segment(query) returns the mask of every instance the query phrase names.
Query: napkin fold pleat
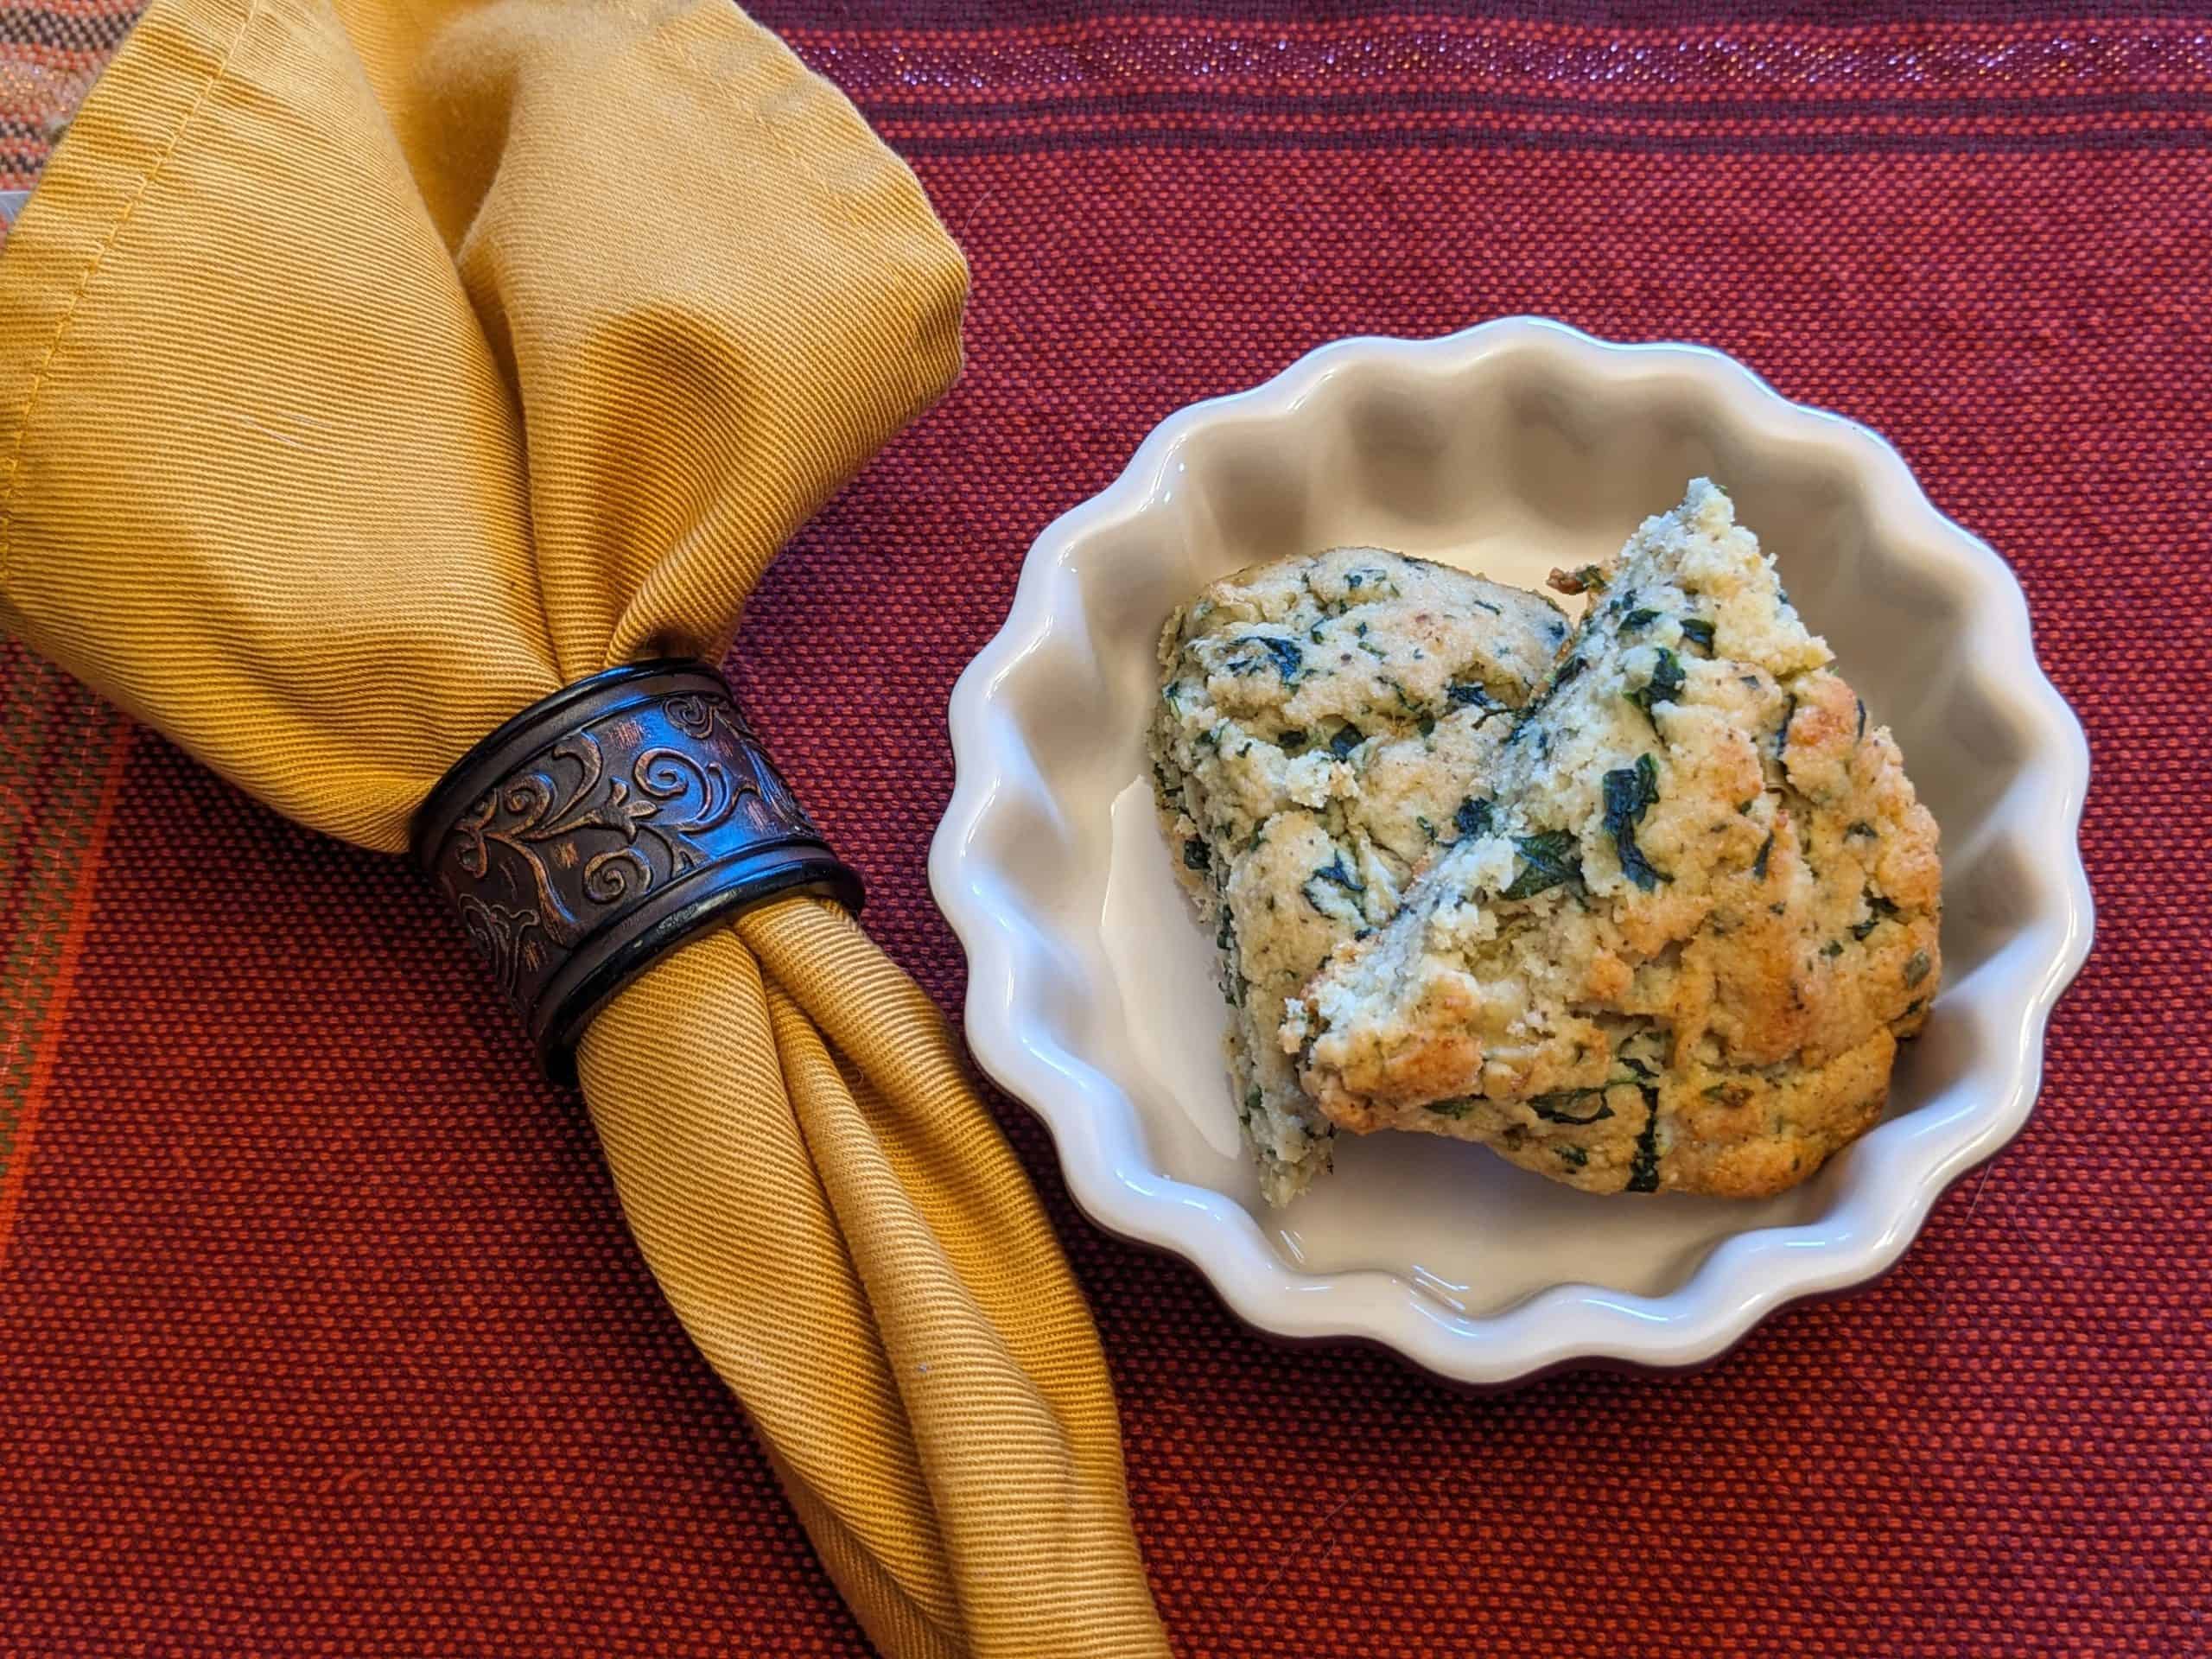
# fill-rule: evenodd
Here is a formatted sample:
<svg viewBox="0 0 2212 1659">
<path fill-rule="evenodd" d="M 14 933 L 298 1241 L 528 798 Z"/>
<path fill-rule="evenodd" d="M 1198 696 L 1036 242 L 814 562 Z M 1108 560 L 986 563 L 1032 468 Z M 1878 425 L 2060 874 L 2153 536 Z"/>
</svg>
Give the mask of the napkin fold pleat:
<svg viewBox="0 0 2212 1659">
<path fill-rule="evenodd" d="M 661 653 L 721 658 L 748 594 L 785 539 L 957 372 L 965 270 L 915 181 L 839 94 L 722 0 L 156 0 L 76 118 L 0 257 L 0 622 L 280 812 L 363 846 L 397 853 L 428 790 L 475 740 L 526 704 L 601 668 Z M 597 1015 L 577 1056 L 583 1095 L 637 1243 L 684 1329 L 737 1396 L 828 1569 L 878 1646 L 910 1656 L 1158 1655 L 1166 1651 L 1128 1522 L 1114 1401 L 1089 1314 L 1032 1186 L 972 1086 L 938 1011 L 842 910 L 802 897 L 757 910 L 659 958 Z"/>
</svg>

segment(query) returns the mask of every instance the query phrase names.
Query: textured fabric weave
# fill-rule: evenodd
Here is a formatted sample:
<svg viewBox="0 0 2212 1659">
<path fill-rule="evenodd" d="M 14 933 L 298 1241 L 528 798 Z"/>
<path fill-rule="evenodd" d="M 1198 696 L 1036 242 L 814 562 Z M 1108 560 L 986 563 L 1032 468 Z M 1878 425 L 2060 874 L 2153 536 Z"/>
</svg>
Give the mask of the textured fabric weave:
<svg viewBox="0 0 2212 1659">
<path fill-rule="evenodd" d="M 1785 1313 L 1715 1369 L 1688 1378 L 1574 1375 L 1472 1399 L 1366 1351 L 1274 1348 L 1236 1325 L 1190 1269 L 1103 1238 L 1066 1205 L 1043 1133 L 1000 1105 L 1093 1306 L 1121 1402 L 1133 1515 L 1173 1646 L 1186 1656 L 2182 1656 L 2212 1647 L 2212 1124 L 2199 1106 L 2212 935 L 2212 477 L 2205 462 L 2212 276 L 2212 29 L 2183 6 L 1847 6 L 1549 4 L 1541 22 L 1369 4 L 1349 20 L 1280 0 L 1087 8 L 779 2 L 764 13 L 913 163 L 975 270 L 961 385 L 800 535 L 751 601 L 731 666 L 798 789 L 871 883 L 868 931 L 949 1011 L 963 990 L 957 948 L 928 903 L 922 859 L 951 781 L 942 711 L 953 677 L 1002 619 L 1027 542 L 1052 516 L 1107 482 L 1154 421 L 1189 399 L 1252 384 L 1320 340 L 1365 329 L 1422 334 L 1529 309 L 1612 336 L 1699 339 L 1895 439 L 1936 499 L 2012 560 L 2028 590 L 2042 661 L 2089 727 L 2096 770 L 2083 840 L 2099 903 L 2099 949 L 2053 1023 L 2043 1101 L 2018 1142 L 1948 1198 L 1897 1271 L 1859 1298 Z M 296 830 L 15 654 L 0 701 L 0 1106 L 14 1205 L 0 1275 L 0 1652 L 859 1655 L 867 1651 L 730 1403 L 636 1261 L 578 1103 L 534 1083 L 512 1020 L 406 869 Z M 89 1 L 0 14 L 17 182 L 38 163 L 42 124 L 118 26 Z"/>
<path fill-rule="evenodd" d="M 574 0 L 422 6 L 378 0 L 157 0 L 86 104 L 0 258 L 0 625 L 290 818 L 376 850 L 403 850 L 413 810 L 474 739 L 561 685 L 645 655 L 722 656 L 743 600 L 798 524 L 954 378 L 966 271 L 914 181 L 835 92 L 722 0 L 627 7 Z M 1088 1312 L 1027 1177 L 973 1091 L 935 1008 L 834 905 L 797 898 L 669 952 L 621 991 L 585 1033 L 577 1069 L 625 1215 L 675 1315 L 741 1401 L 830 1572 L 879 1646 L 901 1659 L 1166 1652 L 1127 1516 L 1112 1393 Z M 618 778 L 594 810 L 651 805 Z"/>
</svg>

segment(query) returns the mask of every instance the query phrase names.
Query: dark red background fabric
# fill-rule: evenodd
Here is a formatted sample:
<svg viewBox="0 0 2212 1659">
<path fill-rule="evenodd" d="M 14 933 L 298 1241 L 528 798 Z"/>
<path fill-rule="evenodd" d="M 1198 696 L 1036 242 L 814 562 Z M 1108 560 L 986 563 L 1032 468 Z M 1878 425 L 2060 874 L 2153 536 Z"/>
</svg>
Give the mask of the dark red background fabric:
<svg viewBox="0 0 2212 1659">
<path fill-rule="evenodd" d="M 942 712 L 954 676 L 999 622 L 1034 531 L 1108 480 L 1155 420 L 1347 332 L 1431 333 L 1526 310 L 1616 337 L 1699 340 L 1891 435 L 1940 504 L 2011 558 L 2030 594 L 2043 662 L 2088 726 L 2098 772 L 2083 836 L 2099 906 L 2099 949 L 2052 1027 L 2044 1096 L 2026 1134 L 1944 1202 L 1901 1268 L 1858 1300 L 1789 1311 L 1702 1376 L 1570 1375 L 1492 1398 L 1456 1394 L 1382 1354 L 1267 1346 L 1224 1314 L 1191 1268 L 1108 1241 L 1070 1208 L 1039 1128 L 1000 1102 L 1093 1302 L 1122 1399 L 1134 1513 L 1164 1614 L 1182 1655 L 2177 1655 L 2212 1650 L 2212 1127 L 2204 1001 L 2212 971 L 2212 29 L 2179 7 L 1961 9 L 1789 23 L 1783 7 L 1550 6 L 1540 20 L 1215 2 L 1110 15 L 946 0 L 900 8 L 779 0 L 766 13 L 908 154 L 976 266 L 966 379 L 788 551 L 751 611 L 734 674 L 800 791 L 872 885 L 871 927 L 949 1010 L 963 995 L 961 956 L 927 897 L 923 860 L 951 779 Z M 543 1085 L 491 987 L 404 868 L 296 831 L 11 652 L 0 665 L 0 844 L 10 913 L 0 1084 L 33 1113 L 0 1202 L 0 1653 L 857 1654 L 864 1650 L 744 1429 L 632 1256 L 576 1100 Z M 92 1 L 0 11 L 7 143 L 18 183 L 126 16 Z"/>
</svg>

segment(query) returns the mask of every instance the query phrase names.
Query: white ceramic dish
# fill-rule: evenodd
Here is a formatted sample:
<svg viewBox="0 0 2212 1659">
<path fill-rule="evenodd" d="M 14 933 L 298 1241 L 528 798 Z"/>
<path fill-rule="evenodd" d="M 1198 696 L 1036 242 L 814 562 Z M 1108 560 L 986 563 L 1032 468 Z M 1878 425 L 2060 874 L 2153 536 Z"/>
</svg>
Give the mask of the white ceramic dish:
<svg viewBox="0 0 2212 1659">
<path fill-rule="evenodd" d="M 1283 1337 L 1367 1338 L 1463 1382 L 1495 1385 L 1580 1361 L 1675 1367 L 1711 1360 L 1784 1302 L 1864 1283 L 1895 1262 L 1945 1187 L 2019 1130 L 2037 1093 L 2046 1016 L 2089 948 L 2092 906 L 2075 840 L 2089 766 L 2082 731 L 2036 664 L 2022 592 L 2001 559 L 1933 508 L 1894 449 L 1847 419 L 1789 403 L 1730 359 L 1690 346 L 1614 346 L 1541 320 L 1509 319 L 1435 340 L 1346 340 L 1320 348 L 1257 389 L 1183 410 L 1155 429 L 1114 486 L 1051 525 L 1031 549 L 1007 624 L 961 677 L 950 704 L 957 785 L 931 851 L 933 893 L 968 950 L 967 1039 L 981 1067 L 1050 1125 L 1073 1196 L 1101 1226 L 1187 1257 L 1243 1319 Z M 1419 1135 L 1339 1136 L 1337 1172 L 1284 1211 L 1267 1211 L 1238 1141 L 1207 938 L 1179 893 L 1152 807 L 1142 734 L 1157 690 L 1154 643 L 1168 611 L 1211 578 L 1260 559 L 1348 543 L 1382 544 L 1537 587 L 1548 569 L 1611 554 L 1641 517 L 1672 505 L 1694 474 L 1721 481 L 1876 717 L 1891 724 L 1944 837 L 1946 984 L 1924 1037 L 1905 1051 L 1885 1121 L 1809 1183 L 1769 1202 L 1587 1196 L 1513 1168 L 1475 1146 Z"/>
</svg>

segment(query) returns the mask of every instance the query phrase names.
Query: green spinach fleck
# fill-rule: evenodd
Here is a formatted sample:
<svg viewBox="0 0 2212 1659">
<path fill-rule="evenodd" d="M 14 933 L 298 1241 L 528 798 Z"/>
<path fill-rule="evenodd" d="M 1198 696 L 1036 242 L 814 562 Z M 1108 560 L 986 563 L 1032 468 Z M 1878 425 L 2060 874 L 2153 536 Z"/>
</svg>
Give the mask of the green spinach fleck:
<svg viewBox="0 0 2212 1659">
<path fill-rule="evenodd" d="M 1698 645 L 1710 655 L 1714 650 L 1715 630 L 1713 622 L 1702 619 L 1691 618 L 1682 620 L 1680 624 L 1681 632 L 1685 639 Z"/>
<path fill-rule="evenodd" d="M 1454 823 L 1462 837 L 1483 836 L 1491 832 L 1494 821 L 1494 803 L 1488 799 L 1471 796 L 1464 799 L 1455 812 Z"/>
<path fill-rule="evenodd" d="M 1624 619 L 1620 626 L 1620 632 L 1625 633 L 1637 631 L 1655 621 L 1661 615 L 1657 610 L 1647 607 L 1639 607 L 1630 612 Z"/>
<path fill-rule="evenodd" d="M 1304 659 L 1302 649 L 1294 641 L 1274 636 L 1255 635 L 1238 641 L 1239 646 L 1257 646 L 1272 664 L 1286 686 L 1294 683 L 1304 671 Z M 1261 665 L 1261 658 L 1251 657 L 1229 664 L 1232 672 L 1241 676 L 1255 672 Z"/>
<path fill-rule="evenodd" d="M 1517 742 L 1529 729 L 1535 715 L 1553 701 L 1562 689 L 1574 680 L 1587 665 L 1580 655 L 1570 657 L 1558 665 L 1541 693 L 1524 708 L 1513 731 L 1507 739 L 1508 743 Z"/>
<path fill-rule="evenodd" d="M 1654 669 L 1645 685 L 1630 695 L 1630 699 L 1649 717 L 1657 705 L 1675 701 L 1687 681 L 1679 658 L 1672 650 L 1662 646 L 1658 648 Z"/>
<path fill-rule="evenodd" d="M 1515 838 L 1515 845 L 1525 865 L 1499 897 L 1510 899 L 1529 899 L 1564 884 L 1580 894 L 1583 887 L 1579 841 L 1572 830 L 1554 830 Z"/>
<path fill-rule="evenodd" d="M 1625 1191 L 1638 1192 L 1656 1192 L 1659 1185 L 1659 1152 L 1657 1144 L 1659 1090 L 1649 1087 L 1642 1090 L 1647 1116 L 1637 1141 Z"/>
<path fill-rule="evenodd" d="M 1344 758 L 1363 741 L 1363 734 L 1355 726 L 1346 725 L 1330 736 L 1328 746 L 1332 754 L 1339 759 Z"/>
<path fill-rule="evenodd" d="M 1579 1088 L 1553 1091 L 1532 1097 L 1528 1103 L 1539 1118 L 1549 1122 L 1584 1126 L 1614 1116 L 1602 1088 Z M 1594 1099 L 1596 1109 L 1578 1115 L 1576 1109 Z"/>
<path fill-rule="evenodd" d="M 1916 988 L 1927 978 L 1932 969 L 1932 961 L 1925 951 L 1916 951 L 1908 961 L 1904 969 L 1903 982 L 1907 988 Z"/>
<path fill-rule="evenodd" d="M 1449 702 L 1455 707 L 1471 706 L 1491 710 L 1497 706 L 1480 685 L 1468 681 L 1454 679 L 1446 685 L 1446 693 Z"/>
<path fill-rule="evenodd" d="M 1342 920 L 1356 921 L 1364 888 L 1357 873 L 1347 866 L 1341 852 L 1337 853 L 1328 865 L 1318 868 L 1301 885 L 1300 894 L 1316 912 Z M 1344 914 L 1344 906 L 1349 904 L 1356 913 L 1349 918 Z M 1332 895 L 1327 889 L 1335 887 L 1342 896 Z"/>
<path fill-rule="evenodd" d="M 1864 940 L 1885 919 L 1894 918 L 1898 912 L 1898 907 L 1885 897 L 1867 889 L 1864 896 L 1869 912 L 1867 918 L 1853 925 L 1851 931 L 1854 939 Z"/>
<path fill-rule="evenodd" d="M 1193 871 L 1203 872 L 1209 868 L 1211 861 L 1210 850 L 1203 840 L 1193 837 L 1185 839 L 1181 853 L 1185 867 Z"/>
<path fill-rule="evenodd" d="M 1338 851 L 1328 866 L 1318 868 L 1313 873 L 1313 879 L 1329 882 L 1349 893 L 1357 893 L 1364 892 L 1363 884 L 1354 872 L 1347 868 L 1342 852 Z"/>
<path fill-rule="evenodd" d="M 1555 1149 L 1561 1160 L 1572 1167 L 1579 1169 L 1587 1166 L 1587 1152 L 1582 1146 L 1569 1143 L 1559 1146 Z"/>
<path fill-rule="evenodd" d="M 1673 878 L 1651 864 L 1636 843 L 1635 826 L 1643 821 L 1649 806 L 1658 800 L 1655 758 L 1648 753 L 1641 755 L 1634 766 L 1609 770 L 1603 778 L 1605 828 L 1613 839 L 1624 875 L 1640 890 L 1648 892 Z"/>
</svg>

